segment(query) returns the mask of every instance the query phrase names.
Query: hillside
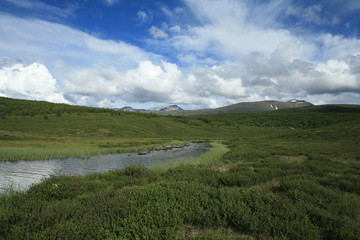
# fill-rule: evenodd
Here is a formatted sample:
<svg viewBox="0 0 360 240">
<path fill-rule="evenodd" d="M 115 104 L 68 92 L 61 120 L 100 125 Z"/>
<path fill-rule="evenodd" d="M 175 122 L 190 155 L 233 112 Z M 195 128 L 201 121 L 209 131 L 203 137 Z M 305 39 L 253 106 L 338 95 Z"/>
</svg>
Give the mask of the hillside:
<svg viewBox="0 0 360 240">
<path fill-rule="evenodd" d="M 8 98 L 4 97 L 0 97 L 0 115 L 2 118 L 8 116 L 33 116 L 41 114 L 50 114 L 73 113 L 101 113 L 110 112 L 111 110 L 100 108 L 89 107 L 81 106 L 77 106 L 66 104 L 62 104 L 52 103 L 44 101 L 36 101 L 16 99 Z"/>
</svg>

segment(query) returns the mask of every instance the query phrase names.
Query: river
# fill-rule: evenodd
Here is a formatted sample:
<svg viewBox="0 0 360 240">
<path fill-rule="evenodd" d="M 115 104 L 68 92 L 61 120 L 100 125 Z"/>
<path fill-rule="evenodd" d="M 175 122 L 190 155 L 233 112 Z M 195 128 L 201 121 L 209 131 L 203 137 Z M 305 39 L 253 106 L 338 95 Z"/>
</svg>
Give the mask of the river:
<svg viewBox="0 0 360 240">
<path fill-rule="evenodd" d="M 163 163 L 180 161 L 185 159 L 197 157 L 209 150 L 210 146 L 205 143 L 192 143 L 188 146 L 183 148 L 174 148 L 170 150 L 158 151 L 154 151 L 150 152 L 145 155 L 139 155 L 135 153 L 109 154 L 107 155 L 95 156 L 88 158 L 77 158 L 73 157 L 62 159 L 36 160 L 28 161 L 23 161 L 23 160 L 11 162 L 8 161 L 0 162 L 0 192 L 3 192 L 11 186 L 13 189 L 20 190 L 26 190 L 33 184 L 39 183 L 43 179 L 55 174 L 64 175 L 83 175 L 88 173 L 101 172 L 105 172 L 114 169 L 121 169 L 131 165 L 140 165 L 149 166 Z"/>
</svg>

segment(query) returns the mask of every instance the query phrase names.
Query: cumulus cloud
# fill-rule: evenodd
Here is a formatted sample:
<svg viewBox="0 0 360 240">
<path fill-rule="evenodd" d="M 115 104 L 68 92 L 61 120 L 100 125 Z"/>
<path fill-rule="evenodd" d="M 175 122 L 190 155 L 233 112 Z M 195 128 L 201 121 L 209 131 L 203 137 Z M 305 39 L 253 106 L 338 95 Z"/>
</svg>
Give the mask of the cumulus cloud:
<svg viewBox="0 0 360 240">
<path fill-rule="evenodd" d="M 182 73 L 177 65 L 167 62 L 162 62 L 161 65 L 156 65 L 149 61 L 144 61 L 139 63 L 138 67 L 124 72 L 120 72 L 113 68 L 97 69 L 80 69 L 74 70 L 63 76 L 64 91 L 68 94 L 83 96 L 91 96 L 116 97 L 124 101 L 131 102 L 154 102 L 165 103 L 172 102 L 189 104 L 193 103 L 200 104 L 206 104 L 210 95 L 215 94 L 220 91 L 228 91 L 226 84 L 226 80 L 217 78 L 213 75 L 213 81 L 217 82 L 219 89 L 211 84 L 206 88 L 204 80 L 194 80 L 199 82 L 191 84 L 195 77 L 192 75 L 192 80 Z M 202 85 L 204 90 L 197 92 L 198 88 L 196 85 Z M 207 91 L 207 94 L 203 95 L 203 91 Z"/>
<path fill-rule="evenodd" d="M 148 61 L 141 61 L 137 68 L 121 72 L 114 68 L 97 68 L 75 69 L 62 75 L 63 90 L 72 101 L 84 101 L 84 98 L 79 98 L 79 96 L 86 96 L 88 102 L 90 98 L 116 98 L 126 102 L 138 102 L 145 103 L 149 102 L 166 103 L 173 103 L 193 105 L 217 107 L 222 105 L 222 100 L 237 99 L 246 96 L 246 90 L 242 85 L 242 79 L 234 75 L 230 75 L 226 70 L 226 66 L 216 66 L 210 69 L 203 68 L 199 68 L 188 74 L 183 73 L 176 64 L 163 61 L 158 65 Z"/>
<path fill-rule="evenodd" d="M 360 92 L 359 54 L 354 54 L 343 60 L 331 59 L 325 62 L 313 63 L 295 59 L 291 61 L 274 62 L 273 58 L 265 58 L 261 56 L 251 56 L 246 64 L 247 73 L 246 78 L 248 79 L 247 86 L 257 86 L 266 87 L 267 94 L 273 89 L 273 98 L 291 98 L 291 95 L 296 96 L 303 96 L 325 94 L 338 94 L 348 92 Z"/>
<path fill-rule="evenodd" d="M 26 66 L 20 63 L 15 64 L 10 66 L 4 66 L 0 68 L 0 95 L 8 97 L 15 97 L 20 98 L 40 100 L 44 100 L 52 102 L 59 102 L 64 103 L 68 102 L 63 97 L 61 92 L 59 92 L 56 79 L 54 79 L 48 70 L 44 65 L 38 63 L 34 63 L 30 65 Z"/>
<path fill-rule="evenodd" d="M 149 33 L 150 33 L 152 37 L 157 38 L 167 38 L 169 37 L 167 33 L 166 33 L 162 30 L 154 26 L 153 26 L 149 29 Z"/>
</svg>

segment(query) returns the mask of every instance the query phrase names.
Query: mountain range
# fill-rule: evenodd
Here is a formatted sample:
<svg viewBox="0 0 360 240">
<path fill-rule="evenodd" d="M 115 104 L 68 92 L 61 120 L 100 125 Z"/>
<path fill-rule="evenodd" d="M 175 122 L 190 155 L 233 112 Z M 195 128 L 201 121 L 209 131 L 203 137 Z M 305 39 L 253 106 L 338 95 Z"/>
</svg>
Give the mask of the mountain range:
<svg viewBox="0 0 360 240">
<path fill-rule="evenodd" d="M 165 115 L 194 115 L 213 114 L 236 113 L 262 112 L 269 111 L 274 111 L 282 109 L 296 108 L 308 106 L 313 106 L 313 104 L 303 100 L 292 99 L 286 102 L 274 101 L 272 100 L 268 101 L 248 102 L 244 102 L 226 106 L 218 108 L 209 109 L 187 110 L 183 109 L 177 105 L 171 105 L 167 107 L 163 108 L 159 110 L 153 110 L 135 109 L 131 107 L 125 107 L 117 110 L 132 112 L 148 112 L 160 114 Z"/>
</svg>

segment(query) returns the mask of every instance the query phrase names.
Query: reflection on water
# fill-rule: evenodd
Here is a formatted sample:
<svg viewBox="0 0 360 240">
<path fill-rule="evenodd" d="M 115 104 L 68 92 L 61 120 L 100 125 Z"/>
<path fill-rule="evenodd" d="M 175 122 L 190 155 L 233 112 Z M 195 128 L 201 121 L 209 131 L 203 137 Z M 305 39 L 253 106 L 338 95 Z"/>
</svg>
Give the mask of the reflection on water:
<svg viewBox="0 0 360 240">
<path fill-rule="evenodd" d="M 153 151 L 145 155 L 138 155 L 137 153 L 117 154 L 112 154 L 99 156 L 95 156 L 88 158 L 76 158 L 56 159 L 32 161 L 0 162 L 0 193 L 11 186 L 15 189 L 27 189 L 33 184 L 38 182 L 47 177 L 54 174 L 69 175 L 82 175 L 94 172 L 104 172 L 113 169 L 122 169 L 130 165 L 142 165 L 149 166 L 160 163 L 179 161 L 180 160 L 198 156 L 204 153 L 209 149 L 209 145 L 205 143 L 193 143 L 189 146 L 184 148 L 176 148 L 171 150 L 161 151 Z"/>
</svg>

